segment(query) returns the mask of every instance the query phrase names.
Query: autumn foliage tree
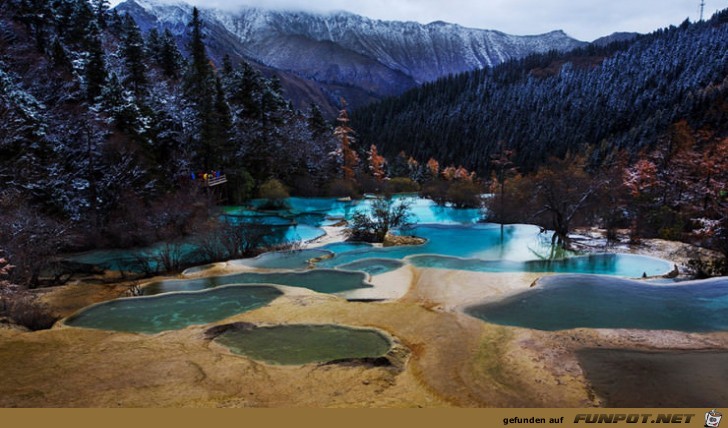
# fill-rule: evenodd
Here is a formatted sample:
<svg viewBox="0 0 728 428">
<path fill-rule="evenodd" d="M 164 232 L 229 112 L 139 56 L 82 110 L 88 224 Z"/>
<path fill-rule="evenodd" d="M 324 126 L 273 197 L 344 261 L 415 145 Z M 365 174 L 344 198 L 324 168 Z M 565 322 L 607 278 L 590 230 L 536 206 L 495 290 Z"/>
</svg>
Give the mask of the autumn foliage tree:
<svg viewBox="0 0 728 428">
<path fill-rule="evenodd" d="M 503 205 L 513 211 L 504 210 L 501 217 L 511 222 L 526 222 L 538 225 L 544 229 L 553 231 L 552 243 L 563 248 L 570 248 L 571 242 L 569 235 L 575 225 L 583 216 L 594 199 L 601 186 L 600 178 L 591 176 L 584 170 L 584 157 L 572 156 L 565 159 L 552 158 L 546 166 L 540 168 L 536 173 L 524 177 L 518 176 L 506 181 L 511 189 L 510 195 L 514 203 Z"/>
<path fill-rule="evenodd" d="M 346 108 L 346 102 L 342 100 L 343 107 L 340 111 L 337 119 L 338 125 L 334 130 L 334 134 L 340 142 L 340 146 L 338 151 L 342 159 L 342 171 L 344 180 L 351 182 L 355 182 L 356 170 L 360 162 L 359 157 L 352 146 L 355 141 L 353 134 L 353 130 L 349 124 L 350 120 Z"/>
<path fill-rule="evenodd" d="M 376 145 L 371 145 L 368 158 L 369 164 L 369 170 L 372 176 L 379 182 L 383 181 L 386 176 L 385 166 L 386 162 L 385 158 L 378 153 Z"/>
</svg>

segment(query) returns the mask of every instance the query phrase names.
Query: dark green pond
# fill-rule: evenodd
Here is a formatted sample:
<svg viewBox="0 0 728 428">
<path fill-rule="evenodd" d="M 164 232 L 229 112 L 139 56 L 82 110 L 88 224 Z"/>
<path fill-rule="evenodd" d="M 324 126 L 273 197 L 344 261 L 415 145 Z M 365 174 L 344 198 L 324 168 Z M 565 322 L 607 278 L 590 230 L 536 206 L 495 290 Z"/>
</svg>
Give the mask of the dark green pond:
<svg viewBox="0 0 728 428">
<path fill-rule="evenodd" d="M 285 326 L 262 327 L 245 330 L 231 330 L 220 335 L 215 340 L 222 345 L 227 347 L 234 353 L 269 363 L 285 365 L 297 365 L 320 362 L 328 362 L 347 359 L 374 358 L 384 356 L 390 349 L 392 345 L 387 338 L 375 330 L 357 329 L 331 325 L 287 325 Z"/>
<path fill-rule="evenodd" d="M 265 306 L 284 293 L 274 287 L 254 286 L 230 286 L 198 292 L 176 293 L 150 297 L 139 297 L 119 299 L 92 306 L 66 320 L 66 324 L 72 326 L 108 330 L 154 334 L 164 331 L 182 329 L 192 325 L 206 324 L 224 319 L 234 315 Z"/>
</svg>

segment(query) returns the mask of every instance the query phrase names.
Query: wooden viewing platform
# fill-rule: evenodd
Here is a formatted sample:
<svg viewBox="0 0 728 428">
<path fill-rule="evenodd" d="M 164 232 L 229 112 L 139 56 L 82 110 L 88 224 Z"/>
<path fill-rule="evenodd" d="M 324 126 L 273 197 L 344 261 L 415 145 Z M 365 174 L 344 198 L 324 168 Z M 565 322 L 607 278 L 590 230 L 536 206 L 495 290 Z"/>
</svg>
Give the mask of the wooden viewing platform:
<svg viewBox="0 0 728 428">
<path fill-rule="evenodd" d="M 207 187 L 212 187 L 227 183 L 228 181 L 226 177 L 226 175 L 222 175 L 218 177 L 208 178 L 207 180 L 203 180 L 204 186 Z"/>
</svg>

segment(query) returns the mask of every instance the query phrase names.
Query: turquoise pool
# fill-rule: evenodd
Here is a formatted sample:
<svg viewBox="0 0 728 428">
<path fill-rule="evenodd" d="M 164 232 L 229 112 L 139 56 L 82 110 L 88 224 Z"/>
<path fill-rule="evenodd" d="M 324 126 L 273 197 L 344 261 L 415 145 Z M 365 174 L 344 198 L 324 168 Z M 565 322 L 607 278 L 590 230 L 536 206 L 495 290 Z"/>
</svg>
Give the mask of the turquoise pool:
<svg viewBox="0 0 728 428">
<path fill-rule="evenodd" d="M 343 202 L 335 198 L 306 198 L 292 197 L 287 199 L 288 208 L 282 210 L 267 212 L 286 217 L 297 217 L 307 215 L 319 215 L 325 217 L 332 217 L 350 219 L 354 213 L 368 210 L 371 205 L 372 199 L 355 200 Z M 395 195 L 394 200 L 404 199 L 410 203 L 414 221 L 418 223 L 461 224 L 469 224 L 478 222 L 483 218 L 483 212 L 479 209 L 458 209 L 447 206 L 439 206 L 431 200 L 420 198 L 415 195 Z M 243 208 L 229 207 L 226 213 L 236 215 L 248 215 L 252 212 L 259 214 L 262 212 Z M 250 203 L 256 209 L 264 204 L 264 200 L 255 200 Z"/>
<path fill-rule="evenodd" d="M 577 328 L 603 328 L 669 330 L 692 332 L 728 331 L 728 278 L 686 282 L 676 285 L 658 285 L 624 279 L 583 275 L 560 275 L 540 279 L 536 287 L 497 302 L 476 305 L 466 309 L 466 313 L 483 320 L 492 323 L 543 330 L 561 330 Z"/>
<path fill-rule="evenodd" d="M 661 275 L 670 271 L 671 265 L 667 261 L 644 256 L 624 254 L 593 254 L 550 260 L 536 260 L 522 261 L 467 259 L 431 255 L 413 256 L 407 260 L 415 267 L 473 271 L 482 272 L 538 272 L 575 273 L 599 275 L 610 275 L 634 278 L 640 277 L 644 274 L 651 276 Z"/>
<path fill-rule="evenodd" d="M 199 246 L 193 240 L 178 244 L 159 243 L 149 247 L 128 249 L 100 250 L 71 255 L 65 258 L 70 261 L 96 266 L 103 269 L 132 272 L 154 272 L 163 271 L 160 259 L 162 253 L 168 251 L 168 247 L 173 248 L 172 252 L 180 262 L 181 266 L 198 264 L 208 262 L 204 258 Z M 265 241 L 265 245 L 275 245 L 290 242 L 305 242 L 313 240 L 325 235 L 324 231 L 317 227 L 301 224 L 291 226 L 283 225 L 274 225 L 266 223 L 269 228 Z M 261 217 L 266 221 L 266 217 Z"/>
<path fill-rule="evenodd" d="M 67 325 L 87 328 L 151 334 L 155 334 L 163 331 L 182 329 L 192 325 L 206 324 L 224 319 L 234 315 L 265 306 L 284 293 L 274 287 L 252 286 L 229 286 L 203 291 L 167 294 L 156 296 L 118 299 L 92 306 L 83 310 L 65 321 Z"/>
<path fill-rule="evenodd" d="M 338 266 L 337 269 L 365 272 L 373 276 L 382 274 L 399 269 L 405 265 L 405 263 L 401 261 L 392 259 L 374 259 L 369 258 Z"/>
<path fill-rule="evenodd" d="M 645 273 L 649 276 L 664 274 L 670 271 L 672 266 L 666 261 L 649 257 L 621 254 L 603 254 L 583 256 L 576 256 L 572 253 L 554 254 L 551 244 L 551 234 L 542 233 L 538 227 L 529 225 L 509 225 L 502 228 L 495 224 L 449 225 L 433 225 L 417 225 L 403 233 L 414 235 L 428 239 L 425 245 L 382 248 L 370 247 L 352 248 L 333 257 L 317 263 L 317 267 L 334 267 L 355 266 L 367 259 L 396 259 L 403 260 L 417 267 L 490 272 L 508 272 L 519 271 L 542 272 L 586 273 L 634 277 L 640 277 Z"/>
<path fill-rule="evenodd" d="M 321 249 L 306 249 L 304 250 L 282 251 L 265 253 L 255 258 L 235 260 L 228 262 L 229 264 L 264 269 L 275 269 L 304 270 L 309 268 L 309 260 L 316 258 L 330 257 L 334 254 L 330 251 Z"/>
</svg>

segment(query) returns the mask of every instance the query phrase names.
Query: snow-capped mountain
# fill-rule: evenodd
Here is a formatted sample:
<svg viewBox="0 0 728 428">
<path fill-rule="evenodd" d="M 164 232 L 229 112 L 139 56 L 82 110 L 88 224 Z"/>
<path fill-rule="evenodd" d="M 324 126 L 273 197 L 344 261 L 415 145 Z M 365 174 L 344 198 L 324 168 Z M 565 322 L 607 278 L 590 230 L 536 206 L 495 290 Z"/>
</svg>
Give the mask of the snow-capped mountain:
<svg viewBox="0 0 728 428">
<path fill-rule="evenodd" d="M 225 54 L 253 61 L 269 68 L 285 72 L 314 84 L 330 98 L 347 97 L 351 104 L 360 105 L 381 97 L 398 94 L 415 86 L 452 74 L 495 65 L 507 60 L 550 50 L 568 50 L 586 44 L 569 37 L 561 31 L 532 36 L 515 36 L 496 31 L 467 28 L 438 21 L 425 25 L 413 22 L 379 21 L 344 12 L 325 14 L 277 11 L 244 7 L 235 12 L 201 8 L 201 12 L 207 31 L 207 43 L 212 57 L 218 59 Z M 120 12 L 130 14 L 144 31 L 152 27 L 168 28 L 183 39 L 191 14 L 191 6 L 184 3 L 160 3 L 147 0 L 128 0 L 115 8 Z"/>
</svg>

